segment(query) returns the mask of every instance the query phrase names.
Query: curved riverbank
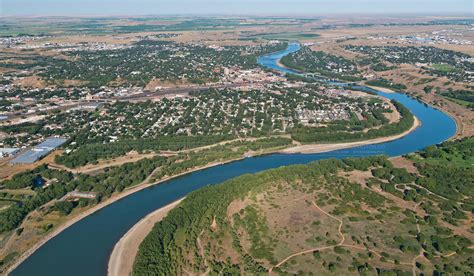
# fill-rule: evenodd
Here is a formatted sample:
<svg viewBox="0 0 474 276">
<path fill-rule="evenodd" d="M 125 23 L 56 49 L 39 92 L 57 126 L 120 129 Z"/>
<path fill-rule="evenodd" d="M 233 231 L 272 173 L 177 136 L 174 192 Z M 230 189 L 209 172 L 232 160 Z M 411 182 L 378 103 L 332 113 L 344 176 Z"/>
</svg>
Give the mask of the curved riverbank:
<svg viewBox="0 0 474 276">
<path fill-rule="evenodd" d="M 304 164 L 317 160 L 328 158 L 360 157 L 378 154 L 385 154 L 391 156 L 403 155 L 443 141 L 450 138 L 456 131 L 454 122 L 450 117 L 405 95 L 395 94 L 376 93 L 382 96 L 399 101 L 409 109 L 421 121 L 422 125 L 402 138 L 384 143 L 378 146 L 366 145 L 363 149 L 358 147 L 341 151 L 336 150 L 322 154 L 274 154 L 249 158 L 193 172 L 181 177 L 175 177 L 158 185 L 148 185 L 147 189 L 133 194 L 105 207 L 70 227 L 40 248 L 11 274 L 14 275 L 105 275 L 107 268 L 107 263 L 114 246 L 139 220 L 157 209 L 185 196 L 190 192 L 204 186 L 220 183 L 228 179 L 247 173 L 254 173 L 273 168 L 295 164 Z M 270 55 L 260 59 L 263 65 L 278 70 L 275 62 L 277 58 Z M 287 52 L 297 50 L 297 45 L 290 46 Z M 278 56 L 286 54 L 279 51 Z M 70 271 L 73 266 L 75 271 Z"/>
<path fill-rule="evenodd" d="M 108 276 L 130 275 L 132 271 L 135 257 L 137 255 L 140 244 L 151 230 L 154 224 L 162 220 L 170 210 L 179 204 L 184 198 L 181 199 L 156 210 L 145 217 L 132 227 L 120 240 L 115 246 L 110 257 L 108 264 Z M 400 134 L 387 137 L 378 138 L 362 141 L 348 143 L 330 144 L 313 144 L 303 145 L 285 149 L 278 151 L 281 153 L 320 153 L 366 145 L 382 143 L 399 139 L 413 131 L 421 125 L 420 121 L 414 116 L 414 122 L 412 127 L 408 130 Z"/>
<path fill-rule="evenodd" d="M 350 148 L 369 145 L 374 144 L 378 144 L 387 142 L 399 139 L 411 133 L 421 125 L 421 123 L 414 115 L 414 122 L 411 128 L 403 133 L 391 136 L 385 137 L 376 138 L 367 140 L 345 143 L 325 144 L 306 144 L 281 150 L 280 153 L 299 153 L 306 154 L 321 153 Z"/>
<path fill-rule="evenodd" d="M 150 187 L 196 171 L 202 170 L 230 162 L 236 161 L 245 157 L 240 157 L 242 158 L 234 159 L 224 162 L 217 162 L 211 163 L 205 166 L 195 168 L 185 172 L 169 177 L 164 178 L 158 182 L 138 184 L 138 185 L 131 187 L 119 194 L 117 194 L 94 206 L 77 215 L 58 227 L 39 241 L 36 244 L 26 251 L 5 269 L 5 274 L 8 275 L 13 271 L 40 248 L 49 241 L 57 236 L 70 227 L 87 217 L 116 202 L 128 196 L 145 189 L 150 188 Z"/>
<path fill-rule="evenodd" d="M 455 114 L 455 112 L 445 107 L 441 106 L 436 106 L 431 104 L 425 99 L 422 98 L 417 100 L 419 100 L 433 108 L 437 109 L 449 116 L 453 119 L 456 124 L 456 134 L 447 139 L 450 140 L 467 136 L 464 129 L 465 127 L 464 123 L 459 116 Z M 274 62 L 274 64 L 269 64 L 264 61 L 262 62 L 263 58 L 259 60 L 263 65 L 275 70 L 283 72 L 288 73 L 299 75 L 303 75 L 306 73 L 300 70 L 287 66 L 281 62 L 282 55 L 279 53 L 277 53 L 277 58 Z M 395 94 L 399 93 L 404 94 L 406 93 L 398 92 L 392 89 L 378 86 L 367 85 L 363 82 L 359 82 L 358 85 L 362 87 L 366 87 L 374 90 L 388 94 Z M 291 51 L 295 51 L 299 50 L 299 47 L 294 46 Z M 324 151 L 309 151 L 315 153 Z M 337 85 L 344 84 L 342 83 L 337 83 Z M 342 148 L 334 148 L 337 149 L 344 149 Z M 298 150 L 294 152 L 299 152 Z"/>
<path fill-rule="evenodd" d="M 222 162 L 216 162 L 184 172 L 174 176 L 165 178 L 155 183 L 143 183 L 129 188 L 119 194 L 115 195 L 100 203 L 88 209 L 69 220 L 44 237 L 32 247 L 26 251 L 13 263 L 5 270 L 7 274 L 11 272 L 46 243 L 74 224 L 98 211 L 103 208 L 134 193 L 169 180 L 200 170 L 243 159 L 243 157 Z M 418 118 L 414 117 L 414 123 L 412 127 L 403 133 L 394 136 L 377 138 L 368 140 L 348 143 L 326 144 L 311 144 L 298 146 L 268 153 L 302 153 L 307 154 L 316 153 L 320 153 L 366 145 L 386 142 L 398 139 L 408 134 L 420 125 Z M 118 268 L 123 265 L 116 259 L 126 255 L 121 252 L 115 254 L 113 258 L 109 262 L 109 271 L 122 271 L 133 266 L 133 260 L 131 263 L 124 260 L 124 268 Z M 128 231 L 126 235 L 132 235 Z M 112 273 L 111 275 L 122 275 Z M 138 240 L 135 236 L 133 239 Z M 147 221 L 151 221 L 149 217 Z M 114 247 L 114 252 L 117 250 Z M 111 267 L 116 268 L 111 270 Z M 160 213 L 158 209 L 156 212 Z M 121 240 L 125 238 L 124 235 Z"/>
<path fill-rule="evenodd" d="M 372 89 L 380 91 L 386 93 L 398 93 L 396 92 L 391 89 L 382 87 L 368 85 L 364 85 Z"/>
<path fill-rule="evenodd" d="M 452 111 L 444 107 L 440 106 L 435 106 L 430 103 L 425 100 L 427 99 L 420 98 L 422 99 L 417 99 L 422 103 L 431 107 L 438 110 L 451 118 L 455 124 L 455 128 L 456 130 L 455 134 L 448 138 L 447 140 L 452 140 L 458 138 L 462 138 L 468 136 L 470 136 L 465 134 L 464 127 L 464 123 L 461 118 Z"/>
<path fill-rule="evenodd" d="M 179 204 L 184 198 L 180 199 L 154 211 L 141 220 L 130 229 L 119 241 L 115 246 L 110 257 L 107 275 L 112 276 L 130 275 L 133 269 L 133 264 L 141 243 L 150 232 L 155 224 L 162 220 L 168 213 L 171 210 Z"/>
<path fill-rule="evenodd" d="M 281 59 L 280 59 L 278 60 L 277 60 L 276 64 L 282 68 L 284 68 L 288 70 L 289 71 L 294 71 L 294 73 L 303 74 L 304 74 L 304 72 L 297 69 L 293 68 L 287 66 L 281 62 Z"/>
</svg>

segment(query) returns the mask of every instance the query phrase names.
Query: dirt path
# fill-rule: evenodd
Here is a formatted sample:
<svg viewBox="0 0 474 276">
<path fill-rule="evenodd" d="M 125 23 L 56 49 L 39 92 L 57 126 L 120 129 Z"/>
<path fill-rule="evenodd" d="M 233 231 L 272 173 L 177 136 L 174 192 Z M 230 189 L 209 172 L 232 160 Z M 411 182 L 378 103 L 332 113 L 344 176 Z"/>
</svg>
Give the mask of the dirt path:
<svg viewBox="0 0 474 276">
<path fill-rule="evenodd" d="M 89 164 L 76 168 L 69 168 L 63 165 L 55 163 L 51 163 L 47 166 L 54 169 L 59 169 L 68 171 L 72 173 L 80 173 L 91 174 L 95 172 L 101 171 L 107 168 L 123 165 L 123 164 L 136 162 L 146 158 L 152 158 L 161 154 L 150 153 L 146 154 L 130 153 L 112 159 L 100 160 L 98 164 Z"/>
<path fill-rule="evenodd" d="M 342 247 L 346 247 L 368 251 L 380 258 L 383 256 L 381 254 L 369 248 L 360 246 L 344 244 L 345 240 L 345 237 L 342 231 L 343 221 L 340 219 L 328 213 L 322 209 L 313 201 L 312 202 L 313 206 L 317 208 L 321 212 L 327 216 L 339 222 L 338 233 L 341 237 L 341 239 L 339 243 L 335 245 L 319 247 L 306 250 L 295 253 L 287 257 L 274 266 L 269 269 L 269 274 L 272 274 L 273 269 L 278 267 L 282 265 L 291 259 L 291 258 L 309 253 L 313 253 L 314 252 L 328 249 L 332 249 L 339 246 Z M 413 272 L 416 268 L 416 260 L 419 256 L 424 256 L 422 251 L 420 254 L 414 258 L 412 262 L 400 262 L 400 264 L 413 266 Z M 394 261 L 388 260 L 392 263 Z"/>
<path fill-rule="evenodd" d="M 222 161 L 213 162 L 203 166 L 193 168 L 179 174 L 164 178 L 152 183 L 148 183 L 156 172 L 160 167 L 157 168 L 150 173 L 144 181 L 134 186 L 126 188 L 122 193 L 117 194 L 73 217 L 64 223 L 58 226 L 51 232 L 42 238 L 26 251 L 22 252 L 20 256 L 5 268 L 4 272 L 7 274 L 11 272 L 43 245 L 51 239 L 57 236 L 63 231 L 77 222 L 105 207 L 117 201 L 134 193 L 169 180 L 175 178 L 198 171 L 243 159 L 246 156 L 242 156 L 233 159 Z M 217 144 L 201 147 L 199 149 L 207 148 L 221 144 L 223 144 L 246 139 L 234 139 L 236 140 L 224 141 Z M 253 140 L 264 139 L 264 137 L 260 138 L 250 138 Z M 192 150 L 198 149 L 196 148 Z"/>
<path fill-rule="evenodd" d="M 424 256 L 425 251 L 423 247 L 421 247 L 420 250 L 419 254 L 413 258 L 412 263 L 412 275 L 415 276 L 416 276 L 416 260 L 419 258 L 425 257 Z M 421 232 L 421 231 L 418 219 L 414 218 L 416 219 L 416 223 L 417 233 L 420 234 Z M 414 206 L 414 210 L 416 213 L 416 211 L 419 206 L 421 202 L 419 203 L 418 203 Z"/>
<path fill-rule="evenodd" d="M 285 263 L 292 258 L 298 256 L 305 254 L 310 253 L 321 250 L 330 249 L 343 244 L 345 240 L 345 236 L 342 232 L 343 221 L 340 219 L 328 213 L 322 209 L 313 201 L 312 202 L 313 206 L 314 206 L 321 212 L 327 216 L 339 222 L 338 231 L 339 235 L 341 236 L 341 240 L 340 241 L 337 245 L 320 247 L 306 250 L 295 253 L 287 257 L 274 266 L 269 269 L 269 274 L 271 274 L 273 269 L 278 267 Z"/>
<path fill-rule="evenodd" d="M 416 271 L 417 267 L 416 264 L 418 259 L 420 258 L 424 258 L 425 256 L 425 251 L 423 247 L 421 247 L 418 255 L 414 257 L 411 263 L 412 267 L 412 275 L 415 276 L 417 275 Z M 452 252 L 452 253 L 445 255 L 441 255 L 435 256 L 435 258 L 439 258 L 444 257 L 444 258 L 452 256 L 456 254 L 456 252 Z M 418 219 L 416 219 L 416 223 L 417 233 L 420 234 L 421 232 L 421 231 Z M 414 206 L 414 211 L 416 212 L 417 209 L 421 203 L 421 202 Z"/>
<path fill-rule="evenodd" d="M 180 203 L 184 198 L 167 205 L 159 209 L 148 215 L 132 227 L 119 241 L 115 246 L 109 260 L 108 267 L 108 275 L 115 276 L 119 276 L 130 275 L 132 271 L 134 262 L 140 245 L 156 223 L 162 220 L 168 213 L 172 209 Z"/>
<path fill-rule="evenodd" d="M 204 232 L 204 229 L 203 229 L 198 236 L 196 240 L 197 245 L 199 249 L 199 253 L 203 259 L 204 263 L 204 267 L 206 267 L 206 271 L 201 275 L 208 275 L 210 272 L 210 268 L 208 265 L 207 259 L 206 259 L 204 247 L 203 247 L 201 242 L 200 237 Z"/>
<path fill-rule="evenodd" d="M 313 206 L 317 207 L 316 208 L 327 216 L 339 222 L 338 232 L 341 237 L 341 240 L 338 245 L 342 245 L 344 243 L 345 239 L 345 237 L 343 233 L 342 232 L 343 221 L 340 219 L 328 213 L 322 209 L 313 201 L 312 202 Z"/>
<path fill-rule="evenodd" d="M 80 167 L 74 168 L 70 168 L 63 165 L 52 162 L 49 163 L 48 166 L 53 169 L 58 169 L 68 171 L 72 173 L 79 173 L 92 174 L 107 168 L 119 166 L 123 165 L 123 164 L 136 162 L 146 158 L 152 158 L 156 156 L 170 156 L 177 155 L 180 153 L 186 153 L 191 152 L 198 151 L 211 148 L 221 145 L 225 145 L 230 143 L 242 141 L 254 141 L 267 138 L 268 137 L 260 137 L 258 138 L 240 138 L 228 140 L 213 144 L 184 150 L 176 151 L 160 151 L 156 153 L 152 153 L 140 154 L 136 152 L 130 152 L 124 155 L 110 159 L 104 159 L 98 160 L 98 164 L 88 164 Z M 282 137 L 279 135 L 274 135 L 273 137 Z"/>
</svg>

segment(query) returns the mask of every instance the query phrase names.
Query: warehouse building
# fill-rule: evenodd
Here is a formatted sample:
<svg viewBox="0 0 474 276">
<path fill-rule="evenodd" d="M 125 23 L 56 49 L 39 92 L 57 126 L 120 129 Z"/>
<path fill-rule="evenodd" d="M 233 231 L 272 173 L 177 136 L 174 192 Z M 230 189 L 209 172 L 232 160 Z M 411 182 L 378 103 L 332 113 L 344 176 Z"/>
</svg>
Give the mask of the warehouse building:
<svg viewBox="0 0 474 276">
<path fill-rule="evenodd" d="M 31 164 L 45 156 L 55 149 L 64 144 L 67 140 L 66 138 L 50 137 L 45 140 L 41 143 L 26 151 L 22 153 L 12 160 L 11 159 L 10 163 L 15 164 Z"/>
</svg>

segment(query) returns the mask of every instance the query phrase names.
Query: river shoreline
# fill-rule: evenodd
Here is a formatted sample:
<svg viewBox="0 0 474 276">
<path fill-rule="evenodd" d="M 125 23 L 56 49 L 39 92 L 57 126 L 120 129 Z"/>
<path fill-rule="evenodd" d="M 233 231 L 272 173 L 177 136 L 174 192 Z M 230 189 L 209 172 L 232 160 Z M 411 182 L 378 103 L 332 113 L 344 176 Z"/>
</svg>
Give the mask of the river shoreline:
<svg viewBox="0 0 474 276">
<path fill-rule="evenodd" d="M 451 118 L 454 121 L 456 130 L 455 129 L 455 134 L 453 135 L 448 139 L 446 140 L 450 141 L 457 138 L 461 138 L 464 137 L 464 124 L 461 118 L 459 117 L 451 111 L 446 109 L 446 108 L 438 106 L 436 106 L 426 101 L 426 99 L 420 98 L 422 99 L 417 99 L 421 102 L 445 114 Z"/>
<path fill-rule="evenodd" d="M 11 272 L 43 245 L 69 227 L 81 220 L 107 206 L 125 197 L 147 188 L 161 183 L 177 177 L 208 168 L 243 159 L 246 157 L 242 157 L 222 162 L 211 163 L 205 166 L 196 168 L 175 176 L 163 179 L 155 183 L 141 184 L 124 191 L 122 194 L 118 194 L 99 204 L 87 210 L 60 226 L 51 233 L 43 238 L 43 239 L 23 254 L 8 267 L 7 273 Z M 360 144 L 350 146 L 346 144 L 353 144 L 351 143 L 345 143 L 345 148 L 360 146 Z M 353 143 L 360 143 L 371 144 L 374 142 L 367 142 L 371 140 L 355 142 Z M 393 138 L 389 140 L 377 142 L 382 143 L 402 138 L 400 137 L 396 138 Z M 334 149 L 319 150 L 318 152 L 326 152 L 336 150 Z M 267 152 L 265 154 L 277 153 L 282 151 L 280 149 L 279 151 Z M 313 153 L 315 152 L 298 151 L 296 152 L 309 153 Z M 402 136 L 409 134 L 413 129 L 406 133 L 405 132 Z M 456 119 L 456 133 L 458 130 L 458 125 Z M 326 144 L 323 146 L 331 146 L 335 144 Z M 150 214 L 144 216 L 146 219 Z M 454 117 L 448 113 L 451 118 Z M 155 212 L 163 208 L 163 207 L 155 211 Z M 443 109 L 444 113 L 447 114 Z M 130 229 L 127 234 L 131 231 Z"/>
<path fill-rule="evenodd" d="M 285 66 L 281 61 L 281 59 L 278 59 L 276 63 L 278 66 L 285 68 L 289 70 L 293 70 L 296 71 L 296 69 Z"/>
<path fill-rule="evenodd" d="M 133 269 L 133 265 L 139 249 L 139 247 L 143 241 L 148 236 L 154 225 L 164 219 L 169 212 L 185 199 L 184 197 L 156 210 L 146 216 L 137 223 L 123 236 L 121 238 L 114 247 L 109 260 L 108 265 L 107 275 L 112 276 L 130 275 Z"/>
<path fill-rule="evenodd" d="M 171 177 L 167 177 L 153 183 L 137 185 L 130 188 L 119 194 L 115 195 L 83 212 L 72 218 L 41 239 L 34 245 L 23 253 L 12 263 L 4 269 L 3 273 L 6 275 L 10 274 L 15 269 L 42 246 L 68 228 L 79 221 L 112 204 L 126 197 L 142 190 L 169 180 L 195 172 L 216 166 L 244 159 L 246 157 L 240 157 L 232 160 L 221 162 L 214 162 L 201 167 L 198 167 Z"/>
<path fill-rule="evenodd" d="M 281 58 L 276 61 L 276 63 L 277 65 L 290 71 L 296 72 L 292 74 L 305 74 L 305 72 L 303 71 L 301 71 L 297 69 L 289 67 L 285 65 L 281 62 Z"/>
<path fill-rule="evenodd" d="M 456 125 L 456 134 L 449 138 L 448 140 L 452 140 L 459 137 L 463 137 L 464 133 L 464 125 L 461 119 L 450 111 L 445 108 L 439 106 L 435 106 L 430 103 L 427 103 L 426 100 L 420 99 L 419 100 L 435 109 L 439 110 L 444 113 L 451 117 L 454 121 Z M 391 89 L 378 86 L 367 85 L 363 83 L 358 84 L 364 86 L 379 91 L 390 94 L 398 93 L 403 94 L 407 94 L 402 92 L 397 92 Z M 304 73 L 304 72 L 298 70 L 287 66 L 282 63 L 281 58 L 276 61 L 277 65 L 288 70 L 295 71 L 295 72 Z M 317 153 L 328 152 L 326 151 L 320 151 L 316 150 L 314 151 L 295 151 L 290 153 Z M 334 150 L 341 149 L 352 148 L 350 147 L 335 147 Z M 378 142 L 381 143 L 383 142 Z"/>
<path fill-rule="evenodd" d="M 364 84 L 361 84 L 372 89 L 380 91 L 386 93 L 398 93 L 396 92 L 391 89 L 377 86 L 373 86 Z"/>
<path fill-rule="evenodd" d="M 126 246 L 127 242 L 133 240 L 143 240 L 150 232 L 135 231 L 132 229 L 140 229 L 144 224 L 157 223 L 163 219 L 164 217 L 173 208 L 170 204 L 156 210 L 148 215 L 123 236 L 115 246 L 112 254 L 109 260 L 108 267 L 108 276 L 125 275 L 129 275 L 132 271 L 134 262 L 131 258 L 136 256 L 138 252 L 134 251 L 135 245 L 131 248 Z M 415 115 L 412 127 L 408 130 L 400 134 L 387 137 L 374 138 L 369 140 L 346 143 L 330 144 L 314 144 L 302 145 L 281 150 L 278 153 L 294 154 L 295 153 L 307 154 L 328 152 L 336 150 L 345 149 L 372 144 L 376 144 L 388 142 L 402 138 L 415 130 L 422 125 L 420 121 Z M 377 87 L 369 87 L 376 90 L 387 93 L 397 93 L 391 90 Z M 292 70 L 282 64 L 280 58 L 276 62 L 278 66 Z M 159 214 L 159 219 L 153 220 L 153 214 Z M 123 250 L 128 250 L 128 256 L 124 254 Z M 120 259 L 120 255 L 126 257 L 124 259 Z M 180 202 L 185 198 L 182 198 L 178 201 Z M 138 237 L 135 235 L 143 235 Z M 138 246 L 136 246 L 136 250 L 138 250 Z"/>
<path fill-rule="evenodd" d="M 391 136 L 385 137 L 376 138 L 367 140 L 345 143 L 327 144 L 306 144 L 302 145 L 281 150 L 280 153 L 292 154 L 297 153 L 306 154 L 321 153 L 328 152 L 336 150 L 345 149 L 373 144 L 378 144 L 388 142 L 399 139 L 407 135 L 416 129 L 421 126 L 421 122 L 414 116 L 414 122 L 411 128 L 403 133 Z"/>
<path fill-rule="evenodd" d="M 149 231 L 145 232 L 144 229 L 150 224 L 155 224 L 162 220 L 171 209 L 185 198 L 181 198 L 181 199 L 158 209 L 149 214 L 132 227 L 119 241 L 115 246 L 110 257 L 108 264 L 108 276 L 112 276 L 129 275 L 132 271 L 135 258 L 138 252 L 139 244 L 137 245 L 132 243 L 140 240 L 140 244 L 153 228 L 149 226 Z M 397 135 L 350 143 L 330 144 L 314 144 L 298 146 L 277 151 L 280 153 L 301 153 L 306 154 L 327 152 L 335 150 L 349 148 L 371 144 L 383 143 L 399 139 L 413 131 L 421 125 L 420 121 L 414 116 L 414 123 L 410 129 L 402 133 Z M 123 253 L 127 252 L 127 255 Z"/>
<path fill-rule="evenodd" d="M 5 269 L 6 274 L 8 274 L 19 266 L 24 261 L 34 253 L 42 246 L 65 230 L 69 227 L 90 215 L 113 203 L 134 193 L 169 180 L 175 178 L 197 171 L 240 160 L 246 158 L 243 155 L 242 157 L 222 162 L 216 162 L 184 172 L 174 176 L 165 178 L 155 183 L 143 184 L 135 186 L 125 190 L 124 192 L 113 196 L 97 205 L 90 208 L 67 221 L 65 224 L 61 225 L 52 232 L 41 239 L 32 247 L 23 253 L 18 259 Z M 334 150 L 350 148 L 365 145 L 388 142 L 401 138 L 417 128 L 420 124 L 419 120 L 415 117 L 414 124 L 409 130 L 401 134 L 387 137 L 377 138 L 369 140 L 348 143 L 330 144 L 315 144 L 303 145 L 275 151 L 267 152 L 264 154 L 281 153 L 287 153 L 285 154 L 298 153 L 307 154 L 329 152 Z"/>
</svg>

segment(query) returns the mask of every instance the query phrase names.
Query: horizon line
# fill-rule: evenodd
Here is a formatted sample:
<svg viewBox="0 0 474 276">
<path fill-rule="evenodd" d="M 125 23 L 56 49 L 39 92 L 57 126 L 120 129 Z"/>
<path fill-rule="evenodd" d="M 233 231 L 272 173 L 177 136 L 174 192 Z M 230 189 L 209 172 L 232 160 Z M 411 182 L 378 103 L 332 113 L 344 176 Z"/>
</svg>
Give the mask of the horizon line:
<svg viewBox="0 0 474 276">
<path fill-rule="evenodd" d="M 78 18 L 99 17 L 106 18 L 104 17 L 121 18 L 144 17 L 222 17 L 239 17 L 246 18 L 254 17 L 252 18 L 265 17 L 284 17 L 288 18 L 301 17 L 321 17 L 319 18 L 338 16 L 362 16 L 366 15 L 377 16 L 411 16 L 415 15 L 427 17 L 432 16 L 445 16 L 466 17 L 466 19 L 474 19 L 474 17 L 471 12 L 423 12 L 415 11 L 413 12 L 368 12 L 364 13 L 354 12 L 335 12 L 313 13 L 293 13 L 289 14 L 281 13 L 255 14 L 235 13 L 219 13 L 221 12 L 203 14 L 191 13 L 177 13 L 145 14 L 126 14 L 122 13 L 112 14 L 72 14 L 66 15 L 54 14 L 34 15 L 36 14 L 14 15 L 4 15 L 0 14 L 0 18 Z"/>
</svg>

